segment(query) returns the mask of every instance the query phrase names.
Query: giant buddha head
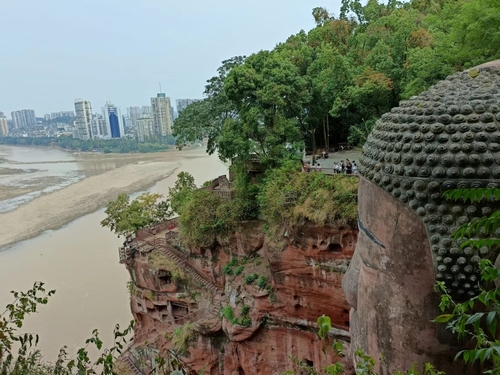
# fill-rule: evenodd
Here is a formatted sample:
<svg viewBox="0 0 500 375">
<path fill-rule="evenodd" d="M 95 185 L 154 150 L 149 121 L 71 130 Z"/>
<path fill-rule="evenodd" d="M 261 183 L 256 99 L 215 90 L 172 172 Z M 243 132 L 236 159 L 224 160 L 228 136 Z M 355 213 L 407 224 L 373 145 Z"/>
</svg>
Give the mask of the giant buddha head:
<svg viewBox="0 0 500 375">
<path fill-rule="evenodd" d="M 402 102 L 379 120 L 363 148 L 359 164 L 360 177 L 358 197 L 359 207 L 359 238 L 355 253 L 343 282 L 344 291 L 351 306 L 351 333 L 353 350 L 360 348 L 376 359 L 379 372 L 385 374 L 408 369 L 413 363 L 422 364 L 429 361 L 448 374 L 465 373 L 460 364 L 452 362 L 458 345 L 450 334 L 431 320 L 438 315 L 439 295 L 432 290 L 437 280 L 444 282 L 450 294 L 459 300 L 477 295 L 480 279 L 478 263 L 481 259 L 493 256 L 488 249 L 461 248 L 453 239 L 453 233 L 458 227 L 474 218 L 491 214 L 492 204 L 451 202 L 441 197 L 444 191 L 457 188 L 498 187 L 500 180 L 500 59 L 448 77 L 422 94 Z"/>
</svg>

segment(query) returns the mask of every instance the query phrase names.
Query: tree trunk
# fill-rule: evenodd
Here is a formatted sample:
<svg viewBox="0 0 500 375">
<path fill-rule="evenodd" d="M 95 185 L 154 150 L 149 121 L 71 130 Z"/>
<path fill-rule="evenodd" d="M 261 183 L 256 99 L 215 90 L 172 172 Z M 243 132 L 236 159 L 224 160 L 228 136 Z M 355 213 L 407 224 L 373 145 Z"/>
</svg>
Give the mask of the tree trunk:
<svg viewBox="0 0 500 375">
<path fill-rule="evenodd" d="M 323 119 L 323 125 L 324 141 L 324 152 L 328 153 L 327 142 L 328 144 L 327 138 L 326 123 L 324 117 Z"/>
</svg>

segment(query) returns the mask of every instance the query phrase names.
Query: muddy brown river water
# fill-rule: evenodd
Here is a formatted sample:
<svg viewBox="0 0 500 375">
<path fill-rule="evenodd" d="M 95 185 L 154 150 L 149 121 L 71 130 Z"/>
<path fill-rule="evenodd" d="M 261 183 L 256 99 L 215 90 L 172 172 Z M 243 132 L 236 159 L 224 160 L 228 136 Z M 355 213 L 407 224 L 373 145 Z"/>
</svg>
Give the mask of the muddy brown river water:
<svg viewBox="0 0 500 375">
<path fill-rule="evenodd" d="M 124 266 L 118 263 L 118 248 L 123 240 L 118 238 L 108 230 L 100 227 L 99 223 L 104 217 L 104 208 L 78 218 L 56 230 L 49 230 L 42 234 L 0 250 L 0 308 L 12 301 L 9 290 L 27 290 L 37 281 L 43 281 L 48 289 L 56 289 L 56 293 L 47 305 L 40 308 L 39 313 L 27 319 L 24 330 L 40 334 L 40 347 L 45 358 L 49 361 L 55 360 L 60 347 L 67 345 L 70 352 L 84 345 L 85 339 L 89 337 L 93 329 L 97 328 L 106 344 L 111 344 L 113 327 L 117 323 L 125 327 L 132 318 L 129 306 L 129 299 L 126 283 L 129 278 Z M 198 185 L 227 172 L 227 167 L 214 156 L 207 156 L 202 149 L 151 155 L 141 155 L 117 157 L 112 155 L 74 155 L 57 150 L 43 149 L 30 149 L 1 147 L 0 157 L 10 160 L 7 164 L 9 168 L 37 170 L 19 174 L 7 174 L 7 178 L 22 185 L 23 178 L 30 174 L 39 173 L 39 178 L 58 177 L 44 187 L 43 196 L 63 197 L 63 190 L 71 187 L 76 193 L 81 185 L 83 194 L 89 194 L 88 188 L 112 189 L 116 179 L 116 174 L 110 174 L 110 178 L 105 177 L 109 173 L 115 173 L 123 168 L 137 178 L 142 178 L 140 174 L 134 174 L 136 169 L 143 171 L 145 167 L 141 163 L 162 162 L 173 171 L 169 177 L 157 182 L 148 190 L 165 194 L 175 181 L 177 173 L 187 171 L 194 176 Z M 15 216 L 17 211 L 27 207 L 44 211 L 36 201 L 44 198 L 38 195 L 23 201 L 11 211 L 0 215 L 0 227 L 7 224 L 12 216 L 21 221 L 19 225 L 30 225 L 30 215 Z M 62 213 L 72 209 L 64 206 L 64 202 L 57 202 Z M 100 178 L 97 184 L 89 184 L 92 178 Z M 1 175 L 0 185 L 7 184 Z M 154 164 L 160 169 L 162 164 Z M 32 184 L 38 183 L 35 177 Z"/>
</svg>

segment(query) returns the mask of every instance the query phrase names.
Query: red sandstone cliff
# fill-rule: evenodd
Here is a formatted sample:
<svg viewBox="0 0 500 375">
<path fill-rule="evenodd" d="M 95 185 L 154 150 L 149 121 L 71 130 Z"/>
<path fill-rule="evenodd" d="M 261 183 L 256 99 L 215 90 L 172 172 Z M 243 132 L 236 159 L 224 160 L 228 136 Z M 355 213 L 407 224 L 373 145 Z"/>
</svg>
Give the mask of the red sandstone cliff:
<svg viewBox="0 0 500 375">
<path fill-rule="evenodd" d="M 334 353 L 323 354 L 322 345 L 316 334 L 316 319 L 324 313 L 332 318 L 332 337 L 349 346 L 349 308 L 341 288 L 341 280 L 354 251 L 358 230 L 338 225 L 321 226 L 305 225 L 290 233 L 285 233 L 279 245 L 263 235 L 263 222 L 253 221 L 242 224 L 239 230 L 228 238 L 220 239 L 212 249 L 184 248 L 177 237 L 177 228 L 172 229 L 172 223 L 166 223 L 152 232 L 139 231 L 136 238 L 120 250 L 121 261 L 126 264 L 131 276 L 131 307 L 136 323 L 133 345 L 127 355 L 144 373 L 153 366 L 151 360 L 157 353 L 165 357 L 170 349 L 174 349 L 193 373 L 203 370 L 205 374 L 277 374 L 295 368 L 291 358 L 319 368 L 339 360 Z M 346 368 L 350 367 L 350 361 L 343 359 Z"/>
</svg>

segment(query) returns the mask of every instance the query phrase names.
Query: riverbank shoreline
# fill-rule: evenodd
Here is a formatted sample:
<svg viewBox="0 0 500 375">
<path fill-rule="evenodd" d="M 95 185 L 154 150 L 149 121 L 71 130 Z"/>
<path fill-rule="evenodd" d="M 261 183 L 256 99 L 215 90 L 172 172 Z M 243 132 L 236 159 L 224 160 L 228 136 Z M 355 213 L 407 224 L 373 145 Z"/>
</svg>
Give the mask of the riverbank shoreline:
<svg viewBox="0 0 500 375">
<path fill-rule="evenodd" d="M 169 145 L 168 149 L 162 151 L 146 152 L 139 152 L 139 151 L 123 153 L 118 153 L 114 152 L 110 153 L 106 153 L 102 151 L 81 151 L 68 149 L 55 145 L 42 146 L 34 145 L 28 145 L 10 144 L 0 143 L 0 146 L 20 148 L 37 149 L 49 149 L 61 151 L 74 155 L 83 155 L 110 156 L 117 155 L 115 156 L 132 155 L 136 156 L 139 155 L 147 155 L 162 154 L 171 152 L 180 151 L 176 145 Z M 194 145 L 186 146 L 182 147 L 182 150 L 188 150 L 190 151 L 199 149 L 205 147 L 207 143 L 201 145 Z M 0 157 L 0 163 L 4 162 L 8 162 L 8 160 Z"/>
<path fill-rule="evenodd" d="M 37 236 L 49 230 L 57 230 L 78 218 L 94 212 L 105 206 L 109 201 L 114 199 L 120 194 L 124 193 L 128 194 L 146 190 L 158 182 L 170 176 L 182 165 L 178 162 L 156 161 L 143 161 L 123 166 L 98 175 L 89 177 L 58 191 L 38 197 L 13 211 L 0 214 L 0 221 L 2 225 L 0 229 L 0 252 L 17 243 Z"/>
</svg>

